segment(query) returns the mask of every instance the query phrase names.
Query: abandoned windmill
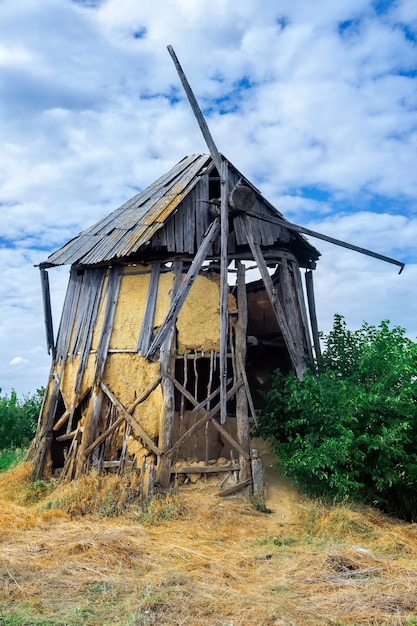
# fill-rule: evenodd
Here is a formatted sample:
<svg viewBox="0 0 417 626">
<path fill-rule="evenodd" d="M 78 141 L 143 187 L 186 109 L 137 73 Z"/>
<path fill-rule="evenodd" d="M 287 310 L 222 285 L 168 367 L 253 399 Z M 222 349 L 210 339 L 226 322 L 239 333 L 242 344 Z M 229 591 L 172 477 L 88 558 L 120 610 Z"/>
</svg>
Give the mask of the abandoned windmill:
<svg viewBox="0 0 417 626">
<path fill-rule="evenodd" d="M 53 359 L 36 437 L 29 453 L 35 479 L 53 473 L 68 481 L 93 469 L 140 473 L 145 494 L 156 485 L 167 489 L 173 476 L 185 475 L 192 481 L 211 473 L 235 477 L 233 491 L 252 485 L 251 420 L 256 419 L 258 378 L 260 370 L 294 370 L 300 378 L 313 356 L 319 349 L 312 293 L 312 271 L 320 254 L 303 236 L 304 229 L 289 223 L 233 165 L 217 151 L 173 50 L 169 49 L 210 150 L 210 155 L 189 155 L 141 193 L 50 255 L 41 268 L 48 346 Z M 53 334 L 47 268 L 65 264 L 72 266 L 56 342 Z M 299 268 L 305 268 L 313 343 L 311 339 Z M 311 234 L 402 265 L 398 262 L 307 230 Z M 248 283 L 248 265 L 255 265 L 262 279 Z"/>
</svg>

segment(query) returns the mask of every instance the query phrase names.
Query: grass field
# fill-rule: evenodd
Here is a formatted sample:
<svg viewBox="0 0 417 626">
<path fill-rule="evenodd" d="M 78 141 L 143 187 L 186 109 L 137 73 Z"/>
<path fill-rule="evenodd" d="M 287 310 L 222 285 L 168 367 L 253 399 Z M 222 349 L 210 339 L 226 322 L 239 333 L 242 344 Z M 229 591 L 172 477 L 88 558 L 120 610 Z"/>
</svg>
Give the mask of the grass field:
<svg viewBox="0 0 417 626">
<path fill-rule="evenodd" d="M 276 471 L 267 473 L 267 505 L 273 513 L 263 513 L 247 501 L 235 498 L 225 500 L 217 496 L 218 490 L 213 478 L 207 485 L 183 487 L 180 492 L 158 497 L 145 505 L 129 499 L 129 489 L 116 477 L 101 478 L 92 475 L 68 486 L 57 486 L 53 483 L 28 483 L 29 467 L 21 464 L 0 477 L 0 625 L 7 626 L 135 626 L 168 625 L 208 626 L 337 625 L 417 625 L 417 527 L 387 518 L 371 508 L 355 510 L 346 506 L 329 507 L 298 495 Z"/>
</svg>

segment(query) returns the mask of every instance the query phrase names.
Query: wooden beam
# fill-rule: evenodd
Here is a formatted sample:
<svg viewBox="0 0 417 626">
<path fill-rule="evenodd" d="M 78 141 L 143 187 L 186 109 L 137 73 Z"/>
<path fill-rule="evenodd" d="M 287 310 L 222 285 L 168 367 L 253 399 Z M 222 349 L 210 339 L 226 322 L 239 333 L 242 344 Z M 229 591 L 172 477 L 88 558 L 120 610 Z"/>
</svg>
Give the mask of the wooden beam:
<svg viewBox="0 0 417 626">
<path fill-rule="evenodd" d="M 87 457 L 97 447 L 113 432 L 122 424 L 125 419 L 126 418 L 122 415 L 93 442 L 84 452 L 84 455 Z M 159 377 L 145 389 L 135 401 L 126 411 L 131 415 L 133 414 L 134 410 L 138 405 L 146 400 L 155 388 L 160 384 L 161 378 Z"/>
<path fill-rule="evenodd" d="M 209 250 L 219 234 L 220 226 L 220 219 L 218 216 L 210 225 L 192 262 L 181 286 L 171 304 L 170 309 L 166 317 L 152 343 L 146 355 L 147 359 L 152 360 L 153 359 L 171 330 L 174 326 L 179 312 L 205 260 Z"/>
<path fill-rule="evenodd" d="M 248 461 L 250 460 L 250 453 L 243 449 L 241 445 L 230 435 L 220 423 L 213 419 L 212 418 L 211 422 L 225 440 L 239 453 L 240 457 Z"/>
<path fill-rule="evenodd" d="M 220 497 L 226 497 L 235 493 L 251 485 L 252 484 L 252 480 L 253 479 L 249 478 L 232 486 L 221 491 L 217 494 Z"/>
<path fill-rule="evenodd" d="M 315 349 L 316 360 L 320 358 L 321 356 L 320 338 L 319 333 L 317 319 L 315 303 L 313 280 L 313 274 L 311 270 L 306 270 L 305 275 L 306 290 L 310 320 L 312 332 L 314 349 Z"/>
<path fill-rule="evenodd" d="M 152 265 L 145 311 L 138 342 L 138 352 L 139 356 L 145 356 L 147 351 L 149 348 L 152 336 L 154 318 L 156 305 L 160 272 L 160 263 L 154 262 Z"/>
<path fill-rule="evenodd" d="M 50 295 L 49 277 L 46 269 L 41 268 L 40 271 L 42 296 L 43 304 L 45 326 L 48 354 L 52 355 L 53 359 L 55 359 L 55 343 L 54 336 L 52 315 Z"/>
<path fill-rule="evenodd" d="M 171 471 L 172 474 L 205 474 L 218 473 L 232 471 L 238 471 L 240 468 L 239 464 L 235 464 L 220 466 L 215 465 L 207 466 L 183 466 L 179 468 L 172 468 Z"/>
<path fill-rule="evenodd" d="M 399 273 L 401 273 L 405 267 L 405 263 L 358 246 L 337 239 L 298 225 L 288 222 L 281 218 L 270 216 L 249 211 L 245 214 L 251 217 L 279 225 L 291 231 L 311 236 L 328 242 L 360 253 L 401 267 Z"/>
<path fill-rule="evenodd" d="M 121 416 L 129 423 L 131 427 L 135 432 L 152 452 L 157 455 L 161 455 L 162 452 L 140 425 L 130 414 L 111 391 L 104 382 L 100 382 L 100 387 L 113 404 Z"/>
<path fill-rule="evenodd" d="M 201 111 L 183 70 L 171 45 L 170 44 L 167 48 L 176 68 L 186 94 L 193 112 L 196 118 L 213 160 L 220 175 L 221 167 L 221 158 L 210 132 L 204 117 Z"/>
<path fill-rule="evenodd" d="M 220 400 L 221 404 L 220 413 L 220 420 L 223 425 L 227 417 L 226 389 L 227 375 L 227 349 L 228 327 L 228 296 L 229 292 L 228 281 L 228 267 L 227 244 L 229 230 L 228 223 L 228 164 L 223 161 L 220 174 L 221 182 L 221 246 L 220 269 L 220 349 L 219 366 L 220 388 Z"/>
</svg>

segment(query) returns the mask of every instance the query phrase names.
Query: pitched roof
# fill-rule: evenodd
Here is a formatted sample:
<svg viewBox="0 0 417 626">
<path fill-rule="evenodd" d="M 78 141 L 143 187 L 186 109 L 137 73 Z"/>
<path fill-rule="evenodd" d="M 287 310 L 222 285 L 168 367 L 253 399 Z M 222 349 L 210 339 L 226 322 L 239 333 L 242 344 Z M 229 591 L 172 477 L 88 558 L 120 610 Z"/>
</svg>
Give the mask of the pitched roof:
<svg viewBox="0 0 417 626">
<path fill-rule="evenodd" d="M 131 256 L 136 253 L 149 242 L 158 230 L 162 228 L 168 219 L 206 173 L 214 167 L 211 156 L 206 154 L 201 155 L 195 154 L 184 158 L 156 181 L 98 222 L 85 230 L 49 256 L 41 266 L 46 267 L 68 264 L 95 265 Z M 297 244 L 308 250 L 310 258 L 317 259 L 320 253 L 300 234 L 294 234 Z M 229 163 L 230 167 L 253 189 L 271 214 L 285 220 L 279 212 L 263 198 L 259 192 Z"/>
</svg>

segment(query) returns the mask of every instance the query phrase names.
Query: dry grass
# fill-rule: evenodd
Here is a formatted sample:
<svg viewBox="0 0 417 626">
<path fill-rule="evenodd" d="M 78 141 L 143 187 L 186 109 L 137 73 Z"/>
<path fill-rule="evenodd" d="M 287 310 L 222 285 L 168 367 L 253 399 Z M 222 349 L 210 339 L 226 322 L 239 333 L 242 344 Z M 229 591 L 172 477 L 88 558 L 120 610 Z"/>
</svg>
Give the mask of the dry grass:
<svg viewBox="0 0 417 626">
<path fill-rule="evenodd" d="M 6 626 L 63 626 L 112 624 L 116 626 L 185 625 L 194 626 L 351 625 L 417 625 L 417 530 L 415 526 L 391 520 L 371 509 L 353 510 L 347 507 L 327 507 L 316 502 L 294 499 L 291 523 L 284 522 L 277 502 L 267 502 L 276 512 L 269 515 L 256 511 L 250 503 L 237 499 L 221 500 L 209 485 L 204 492 L 194 488 L 154 499 L 144 507 L 134 499 L 135 485 L 127 484 L 113 476 L 104 481 L 94 474 L 68 486 L 27 484 L 28 468 L 20 466 L 0 479 L 0 624 Z M 107 516 L 121 511 L 124 505 L 124 514 L 117 517 Z"/>
</svg>

